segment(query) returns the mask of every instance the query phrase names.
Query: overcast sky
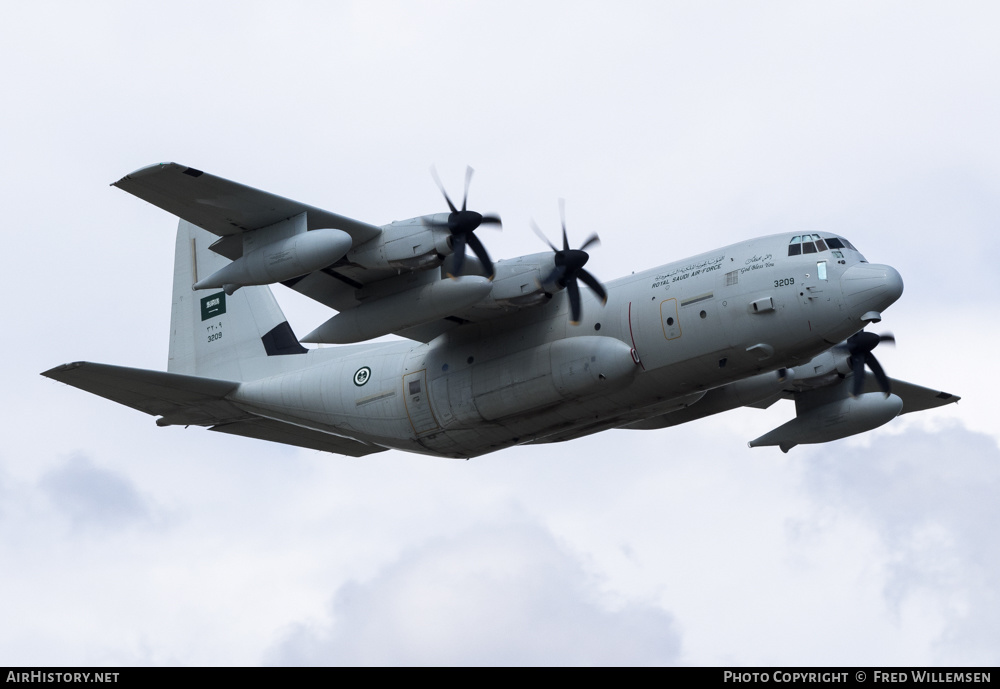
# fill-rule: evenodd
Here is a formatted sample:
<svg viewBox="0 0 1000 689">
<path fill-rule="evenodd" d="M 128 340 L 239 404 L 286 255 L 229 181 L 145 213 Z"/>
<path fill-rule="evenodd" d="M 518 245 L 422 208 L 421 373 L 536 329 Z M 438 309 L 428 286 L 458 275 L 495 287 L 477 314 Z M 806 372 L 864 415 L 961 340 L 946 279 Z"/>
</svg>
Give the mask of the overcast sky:
<svg viewBox="0 0 1000 689">
<path fill-rule="evenodd" d="M 1000 180 L 1000 10 L 993 2 L 236 2 L 9 3 L 1 26 L 0 194 L 5 212 L 3 441 L 0 445 L 0 665 L 257 664 L 999 664 L 1000 660 L 1000 434 L 995 413 Z M 137 168 L 169 159 L 375 224 L 445 210 L 428 170 L 433 163 L 457 196 L 466 164 L 475 166 L 471 205 L 503 216 L 504 232 L 482 234 L 494 258 L 544 250 L 527 223 L 532 216 L 555 237 L 562 196 L 572 237 L 602 234 L 589 268 L 605 280 L 755 236 L 798 229 L 843 233 L 870 259 L 899 269 L 906 292 L 873 330 L 895 332 L 898 347 L 876 352 L 891 376 L 962 395 L 961 404 L 897 420 L 865 436 L 819 446 L 747 449 L 746 442 L 793 417 L 792 404 L 743 410 L 658 432 L 614 431 L 560 445 L 516 448 L 463 463 L 393 452 L 352 459 L 188 428 L 156 428 L 152 418 L 37 375 L 56 365 L 78 359 L 165 370 L 175 218 L 108 185 Z M 324 309 L 281 287 L 275 292 L 300 336 L 328 317 Z"/>
</svg>

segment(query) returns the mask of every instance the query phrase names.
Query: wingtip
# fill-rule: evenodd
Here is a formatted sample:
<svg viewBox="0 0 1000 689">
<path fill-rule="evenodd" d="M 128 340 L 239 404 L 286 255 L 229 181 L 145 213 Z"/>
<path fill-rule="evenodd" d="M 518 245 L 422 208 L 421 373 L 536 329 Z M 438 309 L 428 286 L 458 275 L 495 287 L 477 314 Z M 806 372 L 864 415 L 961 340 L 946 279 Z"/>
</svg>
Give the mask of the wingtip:
<svg viewBox="0 0 1000 689">
<path fill-rule="evenodd" d="M 203 171 L 173 162 L 168 161 L 151 164 L 138 169 L 124 176 L 115 182 L 111 183 L 111 186 L 121 187 L 123 183 L 139 178 L 156 173 L 168 168 L 174 169 L 193 177 L 197 177 L 203 175 Z"/>
</svg>

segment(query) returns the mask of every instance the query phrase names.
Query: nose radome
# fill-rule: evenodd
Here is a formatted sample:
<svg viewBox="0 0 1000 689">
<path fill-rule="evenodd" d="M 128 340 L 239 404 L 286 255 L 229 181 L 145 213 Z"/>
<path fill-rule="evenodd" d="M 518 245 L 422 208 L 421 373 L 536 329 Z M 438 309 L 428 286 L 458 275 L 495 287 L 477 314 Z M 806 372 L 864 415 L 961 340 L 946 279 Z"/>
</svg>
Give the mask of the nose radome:
<svg viewBox="0 0 1000 689">
<path fill-rule="evenodd" d="M 843 273 L 841 283 L 846 304 L 850 310 L 857 311 L 860 315 L 870 311 L 880 312 L 899 299 L 903 291 L 903 281 L 898 271 L 887 265 L 860 263 L 852 266 Z"/>
</svg>

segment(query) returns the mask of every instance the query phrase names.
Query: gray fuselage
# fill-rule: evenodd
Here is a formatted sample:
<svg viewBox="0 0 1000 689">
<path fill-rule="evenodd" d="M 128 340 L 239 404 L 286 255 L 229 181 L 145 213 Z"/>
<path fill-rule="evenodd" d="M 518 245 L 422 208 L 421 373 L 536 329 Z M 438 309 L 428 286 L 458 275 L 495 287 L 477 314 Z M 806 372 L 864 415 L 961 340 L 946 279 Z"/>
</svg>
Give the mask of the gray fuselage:
<svg viewBox="0 0 1000 689">
<path fill-rule="evenodd" d="M 682 408 L 708 390 L 766 372 L 801 364 L 856 332 L 902 294 L 901 276 L 889 266 L 870 264 L 842 238 L 823 234 L 840 248 L 833 249 L 822 240 L 808 243 L 816 252 L 790 255 L 798 234 L 767 236 L 733 245 L 607 283 L 608 301 L 604 306 L 585 289 L 581 324 L 570 325 L 566 292 L 559 292 L 546 302 L 483 321 L 466 323 L 425 344 L 405 341 L 318 350 L 317 364 L 244 384 L 229 398 L 237 405 L 254 413 L 396 449 L 457 458 L 476 456 L 518 444 L 562 440 L 625 425 Z"/>
</svg>

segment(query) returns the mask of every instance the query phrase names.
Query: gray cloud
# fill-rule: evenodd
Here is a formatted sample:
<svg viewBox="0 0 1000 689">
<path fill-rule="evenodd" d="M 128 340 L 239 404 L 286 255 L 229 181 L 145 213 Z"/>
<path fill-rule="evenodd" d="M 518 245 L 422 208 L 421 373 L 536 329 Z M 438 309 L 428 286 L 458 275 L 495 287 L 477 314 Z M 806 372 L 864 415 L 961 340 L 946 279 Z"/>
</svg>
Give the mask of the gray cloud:
<svg viewBox="0 0 1000 689">
<path fill-rule="evenodd" d="M 670 615 L 655 607 L 635 604 L 612 611 L 595 600 L 596 589 L 578 560 L 538 526 L 519 524 L 478 527 L 454 538 L 433 542 L 408 553 L 367 582 L 348 582 L 338 590 L 331 605 L 329 626 L 296 624 L 269 655 L 268 663 L 284 665 L 617 665 L 658 665 L 675 663 L 681 643 Z"/>
<path fill-rule="evenodd" d="M 151 514 L 145 501 L 130 481 L 116 473 L 95 465 L 90 459 L 83 455 L 75 455 L 62 464 L 46 472 L 39 481 L 39 487 L 60 513 L 69 518 L 74 528 L 85 528 L 116 529 L 137 524 L 149 522 Z"/>
<path fill-rule="evenodd" d="M 837 453 L 824 448 L 810 464 L 805 481 L 819 497 L 843 511 L 857 515 L 874 526 L 884 543 L 889 563 L 884 595 L 897 614 L 913 604 L 929 605 L 944 619 L 944 628 L 935 645 L 943 658 L 990 665 L 1000 661 L 1000 543 L 994 533 L 1000 521 L 1000 451 L 992 437 L 953 426 L 937 432 L 910 430 L 901 434 L 876 436 L 868 447 L 843 448 Z"/>
</svg>

